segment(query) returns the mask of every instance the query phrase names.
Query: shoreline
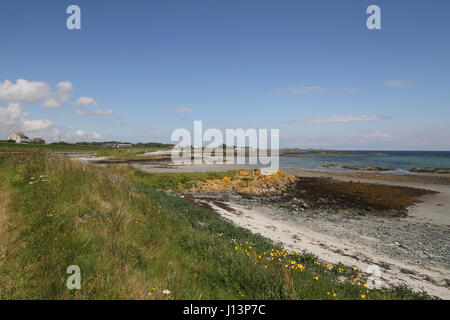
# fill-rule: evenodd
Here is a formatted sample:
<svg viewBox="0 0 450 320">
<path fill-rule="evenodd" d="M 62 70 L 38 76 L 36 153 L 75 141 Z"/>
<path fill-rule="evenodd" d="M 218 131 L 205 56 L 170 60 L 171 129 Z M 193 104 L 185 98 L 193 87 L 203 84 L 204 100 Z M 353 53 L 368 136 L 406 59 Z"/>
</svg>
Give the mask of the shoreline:
<svg viewBox="0 0 450 320">
<path fill-rule="evenodd" d="M 424 195 L 419 198 L 422 202 L 408 207 L 408 216 L 404 218 L 391 218 L 366 216 L 353 218 L 343 217 L 339 214 L 309 210 L 300 213 L 282 208 L 278 205 L 264 204 L 256 199 L 247 199 L 229 194 L 216 194 L 188 193 L 197 204 L 208 207 L 223 218 L 275 242 L 290 250 L 307 251 L 316 255 L 322 260 L 333 263 L 341 262 L 347 265 L 354 265 L 365 271 L 370 264 L 376 264 L 381 268 L 382 278 L 386 285 L 395 285 L 404 284 L 416 290 L 422 289 L 439 298 L 450 299 L 450 266 L 449 262 L 450 250 L 450 178 L 446 175 L 424 174 L 409 174 L 403 175 L 372 172 L 349 172 L 342 173 L 307 170 L 292 168 L 279 168 L 284 172 L 300 177 L 314 177 L 331 178 L 336 180 L 411 187 L 437 191 L 437 194 Z M 215 172 L 241 169 L 245 170 L 258 169 L 256 165 L 195 165 L 183 166 L 130 164 L 134 168 L 150 173 Z"/>
<path fill-rule="evenodd" d="M 193 196 L 193 202 L 203 206 L 208 206 L 217 214 L 226 220 L 238 226 L 243 227 L 272 241 L 289 250 L 300 252 L 310 252 L 317 256 L 320 260 L 335 264 L 340 262 L 348 266 L 355 266 L 365 273 L 369 265 L 377 265 L 381 271 L 381 278 L 385 287 L 404 284 L 415 290 L 425 290 L 428 294 L 444 299 L 450 299 L 450 269 L 446 266 L 429 263 L 419 264 L 404 255 L 402 258 L 396 258 L 395 254 L 402 256 L 402 251 L 408 250 L 403 240 L 398 238 L 401 242 L 384 243 L 373 234 L 367 233 L 368 229 L 382 228 L 387 219 L 367 217 L 343 223 L 340 217 L 336 215 L 326 216 L 322 215 L 319 219 L 315 216 L 293 217 L 288 213 L 273 207 L 264 207 L 254 203 L 244 203 L 238 200 L 221 199 L 222 201 Z M 389 233 L 396 232 L 393 238 L 397 236 L 399 231 L 408 226 L 414 225 L 415 229 L 420 228 L 420 222 L 415 224 L 406 221 L 397 226 L 380 231 L 389 237 Z M 394 254 L 385 252 L 386 250 L 399 251 Z"/>
<path fill-rule="evenodd" d="M 280 163 L 280 170 L 289 169 L 293 169 L 305 171 L 330 173 L 337 174 L 352 174 L 369 173 L 399 176 L 406 176 L 411 175 L 432 177 L 430 176 L 442 177 L 441 180 L 446 184 L 450 184 L 450 168 L 430 167 L 426 167 L 420 168 L 411 166 L 409 169 L 403 168 L 391 168 L 378 165 L 355 165 L 328 163 L 313 168 L 293 166 Z M 97 164 L 153 164 L 159 165 L 168 169 L 191 168 L 195 166 L 195 170 L 210 171 L 218 171 L 214 169 L 210 169 L 204 170 L 203 166 L 212 166 L 216 167 L 220 166 L 229 167 L 236 167 L 248 169 L 255 169 L 262 166 L 258 164 L 247 164 L 248 160 L 248 156 L 242 157 L 244 164 L 207 164 L 171 165 L 171 150 L 159 150 L 144 153 L 137 157 L 129 158 L 93 157 L 90 155 L 87 157 L 78 157 L 82 160 Z M 280 154 L 280 159 L 285 158 L 291 158 L 291 156 Z"/>
<path fill-rule="evenodd" d="M 341 179 L 373 180 L 386 182 L 415 183 L 433 184 L 450 185 L 450 174 L 418 173 L 398 173 L 358 171 L 348 171 L 343 172 L 320 170 L 314 170 L 289 167 L 280 167 L 279 170 L 291 174 L 303 176 L 326 176 Z M 201 164 L 179 165 L 173 165 L 166 161 L 162 160 L 157 163 L 141 163 L 130 161 L 130 163 L 123 163 L 124 165 L 128 164 L 137 169 L 143 170 L 148 173 L 170 173 L 193 172 L 222 172 L 232 170 L 247 170 L 260 169 L 261 165 L 239 164 Z"/>
</svg>

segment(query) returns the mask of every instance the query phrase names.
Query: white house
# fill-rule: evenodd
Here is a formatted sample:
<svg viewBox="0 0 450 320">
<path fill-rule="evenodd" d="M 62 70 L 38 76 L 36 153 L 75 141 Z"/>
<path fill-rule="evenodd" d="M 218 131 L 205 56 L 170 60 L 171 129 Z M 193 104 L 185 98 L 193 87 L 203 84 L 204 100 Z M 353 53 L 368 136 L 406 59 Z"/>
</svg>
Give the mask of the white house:
<svg viewBox="0 0 450 320">
<path fill-rule="evenodd" d="M 13 140 L 17 143 L 26 143 L 30 142 L 30 140 L 23 132 L 15 131 L 11 133 L 11 134 L 8 138 L 8 140 Z"/>
</svg>

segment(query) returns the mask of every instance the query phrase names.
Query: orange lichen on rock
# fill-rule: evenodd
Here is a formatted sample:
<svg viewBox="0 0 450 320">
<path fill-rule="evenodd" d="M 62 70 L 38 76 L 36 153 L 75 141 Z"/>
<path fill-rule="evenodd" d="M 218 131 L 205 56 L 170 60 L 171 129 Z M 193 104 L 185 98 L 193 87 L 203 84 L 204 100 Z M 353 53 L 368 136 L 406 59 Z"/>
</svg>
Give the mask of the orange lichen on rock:
<svg viewBox="0 0 450 320">
<path fill-rule="evenodd" d="M 279 171 L 271 175 L 261 175 L 259 170 L 246 171 L 241 169 L 237 175 L 230 177 L 226 176 L 220 179 L 209 179 L 202 181 L 196 181 L 193 187 L 190 188 L 190 191 L 195 192 L 201 191 L 202 192 L 216 192 L 235 191 L 242 194 L 263 195 L 276 195 L 281 193 L 286 190 L 287 186 L 295 181 L 297 177 Z"/>
</svg>

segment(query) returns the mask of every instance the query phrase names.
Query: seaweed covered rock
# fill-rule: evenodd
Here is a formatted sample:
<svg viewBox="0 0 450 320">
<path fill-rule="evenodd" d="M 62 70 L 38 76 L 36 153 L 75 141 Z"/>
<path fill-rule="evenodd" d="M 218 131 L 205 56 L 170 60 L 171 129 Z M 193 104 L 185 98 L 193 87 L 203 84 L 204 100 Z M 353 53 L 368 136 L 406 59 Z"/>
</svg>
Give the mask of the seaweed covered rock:
<svg viewBox="0 0 450 320">
<path fill-rule="evenodd" d="M 327 164 L 322 166 L 326 168 L 337 169 L 349 169 L 353 170 L 370 171 L 391 171 L 392 169 L 380 166 L 353 166 L 347 165 L 331 164 Z"/>
<path fill-rule="evenodd" d="M 429 173 L 446 174 L 450 174 L 450 168 L 413 168 L 409 169 L 410 172 L 419 173 Z"/>
</svg>

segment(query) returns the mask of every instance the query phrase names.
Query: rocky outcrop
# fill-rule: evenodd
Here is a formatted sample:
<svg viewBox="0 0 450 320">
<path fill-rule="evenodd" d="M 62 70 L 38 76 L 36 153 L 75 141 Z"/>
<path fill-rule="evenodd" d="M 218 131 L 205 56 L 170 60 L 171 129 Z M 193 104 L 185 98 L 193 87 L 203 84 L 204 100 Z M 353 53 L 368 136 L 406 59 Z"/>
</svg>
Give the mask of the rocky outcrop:
<svg viewBox="0 0 450 320">
<path fill-rule="evenodd" d="M 322 166 L 326 168 L 337 169 L 349 169 L 353 170 L 370 171 L 391 171 L 392 169 L 380 166 L 353 166 L 345 165 L 331 164 L 327 164 Z"/>
<path fill-rule="evenodd" d="M 261 175 L 260 170 L 253 170 L 249 171 L 241 169 L 237 175 L 230 176 L 226 176 L 220 179 L 207 179 L 203 181 L 196 181 L 193 187 L 191 187 L 189 191 L 194 192 L 221 192 L 234 191 L 240 194 L 255 195 L 279 195 L 286 191 L 289 185 L 296 181 L 296 177 L 279 171 L 271 175 Z"/>
<path fill-rule="evenodd" d="M 450 174 L 450 168 L 430 168 L 426 167 L 428 168 L 413 168 L 409 169 L 410 172 L 419 173 L 429 173 L 446 174 Z"/>
</svg>

